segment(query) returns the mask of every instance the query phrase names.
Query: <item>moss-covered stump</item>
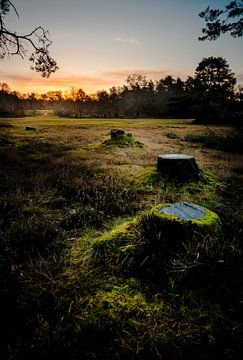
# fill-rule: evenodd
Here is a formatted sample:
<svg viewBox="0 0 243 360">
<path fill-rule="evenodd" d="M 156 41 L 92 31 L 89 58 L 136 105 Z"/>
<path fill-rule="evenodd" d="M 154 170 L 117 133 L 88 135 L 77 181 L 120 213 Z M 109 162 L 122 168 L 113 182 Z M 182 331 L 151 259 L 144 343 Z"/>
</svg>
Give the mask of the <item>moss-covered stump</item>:
<svg viewBox="0 0 243 360">
<path fill-rule="evenodd" d="M 135 137 L 130 133 L 125 133 L 124 130 L 118 129 L 112 129 L 110 133 L 110 138 L 102 142 L 102 145 L 104 145 L 108 147 L 138 147 L 142 148 L 144 145 L 144 144 L 135 139 Z"/>
<path fill-rule="evenodd" d="M 194 157 L 190 155 L 182 154 L 162 154 L 157 156 L 157 170 L 164 176 L 172 180 L 180 181 L 184 182 L 189 181 L 195 181 L 199 180 L 200 172 L 198 166 Z"/>
<path fill-rule="evenodd" d="M 112 138 L 116 138 L 122 135 L 125 135 L 125 131 L 121 129 L 112 129 L 110 132 L 111 139 Z"/>
<path fill-rule="evenodd" d="M 154 280 L 162 284 L 168 283 L 168 276 L 174 272 L 187 273 L 191 269 L 207 265 L 215 250 L 218 246 L 218 238 L 220 226 L 220 219 L 215 213 L 207 209 L 194 204 L 184 203 L 159 205 L 137 217 L 132 221 L 122 225 L 105 235 L 95 240 L 92 249 L 92 258 L 96 266 L 101 266 L 107 271 L 112 273 Z"/>
</svg>

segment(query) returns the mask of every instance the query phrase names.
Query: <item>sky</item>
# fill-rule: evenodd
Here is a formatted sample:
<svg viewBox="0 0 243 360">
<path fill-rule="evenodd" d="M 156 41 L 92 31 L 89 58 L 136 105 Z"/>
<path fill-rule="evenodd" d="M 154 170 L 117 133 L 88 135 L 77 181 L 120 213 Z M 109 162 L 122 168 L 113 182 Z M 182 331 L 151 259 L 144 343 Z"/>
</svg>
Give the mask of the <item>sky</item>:
<svg viewBox="0 0 243 360">
<path fill-rule="evenodd" d="M 51 56 L 58 62 L 59 70 L 48 79 L 42 78 L 40 74 L 30 70 L 30 63 L 27 58 L 23 60 L 17 56 L 0 60 L 0 82 L 6 82 L 14 90 L 24 93 L 34 92 L 39 93 L 55 90 L 69 91 L 72 86 L 77 89 L 82 88 L 86 93 L 90 94 L 102 89 L 107 90 L 113 86 L 120 86 L 124 84 L 129 74 L 136 73 L 146 75 L 149 79 L 158 80 L 169 74 L 175 77 L 180 76 L 183 80 L 189 75 L 193 75 L 198 63 L 204 58 L 210 56 L 220 56 L 226 59 L 239 81 L 243 82 L 243 38 L 235 39 L 226 34 L 216 41 L 198 41 L 204 22 L 197 14 L 209 5 L 213 8 L 223 8 L 227 1 L 220 0 L 73 0 L 12 0 L 19 13 L 19 19 L 12 10 L 5 18 L 5 24 L 10 30 L 14 30 L 21 34 L 29 33 L 33 28 L 40 25 L 49 30 L 52 43 L 50 50 Z M 27 55 L 31 54 L 30 49 Z"/>
</svg>

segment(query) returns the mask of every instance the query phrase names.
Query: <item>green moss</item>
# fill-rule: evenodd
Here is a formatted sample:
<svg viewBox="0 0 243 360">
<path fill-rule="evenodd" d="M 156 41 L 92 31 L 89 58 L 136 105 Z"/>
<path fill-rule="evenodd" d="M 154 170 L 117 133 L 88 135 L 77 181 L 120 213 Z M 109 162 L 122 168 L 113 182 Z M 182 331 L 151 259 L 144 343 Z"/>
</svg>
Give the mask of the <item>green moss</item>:
<svg viewBox="0 0 243 360">
<path fill-rule="evenodd" d="M 146 169 L 139 177 L 138 182 L 139 183 L 146 187 L 152 187 L 158 185 L 162 180 L 161 173 L 160 173 L 156 170 L 153 168 L 148 168 L 150 169 Z"/>
<path fill-rule="evenodd" d="M 109 268 L 111 272 L 117 273 L 117 270 L 121 268 L 125 257 L 128 259 L 129 255 L 133 253 L 136 248 L 136 244 L 137 240 L 140 236 L 139 228 L 137 218 L 133 220 L 125 223 L 119 226 L 113 230 L 102 236 L 94 240 L 92 247 L 91 256 L 96 265 L 105 265 L 106 269 Z"/>
<path fill-rule="evenodd" d="M 213 319 L 220 317 L 220 309 L 209 305 L 198 307 L 198 302 L 191 310 L 190 303 L 188 305 L 177 299 L 177 305 L 172 298 L 167 299 L 160 295 L 156 295 L 149 299 L 145 295 L 141 290 L 136 289 L 136 285 L 128 281 L 119 286 L 115 286 L 112 290 L 103 292 L 103 291 L 98 292 L 93 296 L 88 299 L 88 304 L 75 315 L 80 318 L 79 326 L 80 342 L 84 334 L 89 351 L 92 349 L 92 355 L 96 358 L 110 358 L 109 349 L 112 349 L 112 354 L 119 354 L 119 358 L 124 359 L 156 359 L 161 357 L 162 355 L 169 359 L 172 354 L 176 359 L 178 352 L 183 352 L 184 358 L 192 359 L 199 350 L 201 345 L 208 339 L 213 336 Z M 94 338 L 96 345 L 94 349 L 93 345 Z"/>
<path fill-rule="evenodd" d="M 144 147 L 144 144 L 135 139 L 135 137 L 134 136 L 130 136 L 127 134 L 123 134 L 113 138 L 112 138 L 105 140 L 102 144 L 102 146 L 111 147 L 115 146 L 118 147 L 130 147 L 128 146 L 135 147 L 140 147 L 140 148 Z"/>
<path fill-rule="evenodd" d="M 98 266 L 111 274 L 118 276 L 122 274 L 126 276 L 133 276 L 158 281 L 162 284 L 169 283 L 168 274 L 171 270 L 171 266 L 178 258 L 182 258 L 187 261 L 187 268 L 193 264 L 200 248 L 210 256 L 218 242 L 218 238 L 220 226 L 220 221 L 218 215 L 207 209 L 204 209 L 206 214 L 202 220 L 187 220 L 179 219 L 175 216 L 160 213 L 158 210 L 167 205 L 159 205 L 148 211 L 138 216 L 131 221 L 124 224 L 118 227 L 112 231 L 94 240 L 90 254 L 94 265 Z"/>
</svg>

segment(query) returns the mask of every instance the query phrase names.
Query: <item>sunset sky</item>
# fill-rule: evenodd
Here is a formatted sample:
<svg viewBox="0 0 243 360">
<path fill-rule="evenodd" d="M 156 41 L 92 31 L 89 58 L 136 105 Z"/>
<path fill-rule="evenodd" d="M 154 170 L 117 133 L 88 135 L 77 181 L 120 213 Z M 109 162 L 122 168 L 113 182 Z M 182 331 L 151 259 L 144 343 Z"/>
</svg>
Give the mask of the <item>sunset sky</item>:
<svg viewBox="0 0 243 360">
<path fill-rule="evenodd" d="M 53 90 L 68 90 L 72 87 L 81 88 L 88 93 L 124 84 L 128 75 L 132 73 L 141 73 L 154 80 L 159 79 L 168 74 L 184 78 L 188 75 L 193 75 L 196 66 L 204 57 L 213 56 L 221 56 L 227 60 L 231 68 L 236 74 L 239 81 L 243 82 L 243 38 L 235 39 L 227 35 L 214 42 L 199 42 L 197 37 L 201 35 L 201 29 L 204 24 L 203 20 L 199 18 L 198 13 L 209 5 L 213 8 L 222 7 L 228 2 L 220 0 L 182 0 L 40 0 L 12 0 L 19 12 L 19 19 L 12 10 L 5 19 L 5 23 L 10 30 L 15 30 L 22 34 L 30 32 L 34 27 L 40 25 L 49 30 L 53 43 L 50 49 L 51 55 L 57 60 L 60 70 L 47 79 L 43 79 L 40 74 L 31 71 L 29 61 L 16 56 L 9 59 L 0 60 L 0 82 L 7 82 L 12 90 L 23 92 L 35 92 L 42 93 Z"/>
</svg>

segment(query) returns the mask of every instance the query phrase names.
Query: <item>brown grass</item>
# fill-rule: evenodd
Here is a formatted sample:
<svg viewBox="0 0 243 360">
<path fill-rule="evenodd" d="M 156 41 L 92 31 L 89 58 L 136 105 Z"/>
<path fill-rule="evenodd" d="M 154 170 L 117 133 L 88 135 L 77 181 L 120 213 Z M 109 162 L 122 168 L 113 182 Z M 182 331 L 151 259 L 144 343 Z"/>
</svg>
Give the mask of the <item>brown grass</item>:
<svg viewBox="0 0 243 360">
<path fill-rule="evenodd" d="M 35 117 L 37 118 L 9 119 L 2 119 L 0 123 L 7 122 L 15 126 L 13 129 L 1 129 L 1 133 L 7 133 L 17 138 L 21 142 L 25 141 L 29 138 L 35 138 L 41 141 L 53 142 L 71 147 L 70 154 L 89 164 L 110 171 L 115 170 L 120 172 L 122 167 L 128 167 L 136 173 L 139 167 L 155 167 L 157 155 L 163 153 L 184 153 L 194 155 L 201 169 L 213 171 L 217 175 L 224 178 L 237 175 L 242 177 L 243 155 L 227 153 L 210 149 L 206 149 L 198 144 L 190 144 L 184 140 L 185 136 L 189 134 L 193 135 L 206 134 L 209 130 L 213 130 L 217 134 L 225 135 L 230 134 L 234 131 L 231 127 L 197 125 L 189 124 L 187 120 L 176 125 L 175 120 L 144 119 L 140 120 L 129 120 L 125 119 L 113 120 L 86 119 L 79 120 Z M 117 148 L 102 150 L 99 146 L 103 141 L 109 137 L 110 130 L 117 127 L 122 128 L 128 132 L 132 132 L 136 139 L 147 145 L 142 149 L 124 149 Z M 37 132 L 29 132 L 25 131 L 25 125 L 32 125 L 36 127 Z M 175 134 L 176 138 L 171 138 L 166 135 L 169 133 Z M 217 161 L 217 167 L 214 165 Z"/>
<path fill-rule="evenodd" d="M 0 222 L 1 247 L 0 270 L 2 313 L 0 317 L 0 329 L 6 334 L 0 352 L 4 348 L 3 359 L 46 359 L 62 357 L 77 359 L 85 353 L 88 359 L 176 359 L 201 358 L 210 351 L 209 360 L 216 354 L 222 359 L 226 359 L 226 352 L 237 355 L 237 347 L 241 339 L 239 319 L 238 297 L 242 280 L 242 247 L 240 242 L 241 226 L 240 182 L 243 171 L 242 155 L 223 152 L 185 141 L 186 134 L 196 135 L 208 133 L 208 128 L 221 135 L 227 135 L 235 131 L 229 127 L 206 127 L 202 125 L 194 125 L 187 121 L 151 119 L 133 120 L 91 119 L 77 120 L 38 117 L 18 119 L 0 119 L 0 124 L 7 122 L 15 127 L 1 128 L 0 141 L 0 170 L 1 188 L 0 205 L 2 212 Z M 89 258 L 92 244 L 96 238 L 134 215 L 161 202 L 192 201 L 217 212 L 222 220 L 223 226 L 221 245 L 206 275 L 206 287 L 194 293 L 191 282 L 187 281 L 188 291 L 181 289 L 161 292 L 152 284 L 118 276 L 114 279 L 106 269 L 93 268 Z M 181 185 L 167 182 L 155 172 L 157 155 L 163 153 L 184 153 L 194 155 L 200 168 L 206 171 L 200 182 Z M 134 135 L 135 139 L 143 143 L 143 147 L 107 147 L 101 146 L 112 128 L 122 128 Z M 37 131 L 25 131 L 25 125 L 33 125 Z M 195 284 L 199 280 L 196 273 Z"/>
</svg>

